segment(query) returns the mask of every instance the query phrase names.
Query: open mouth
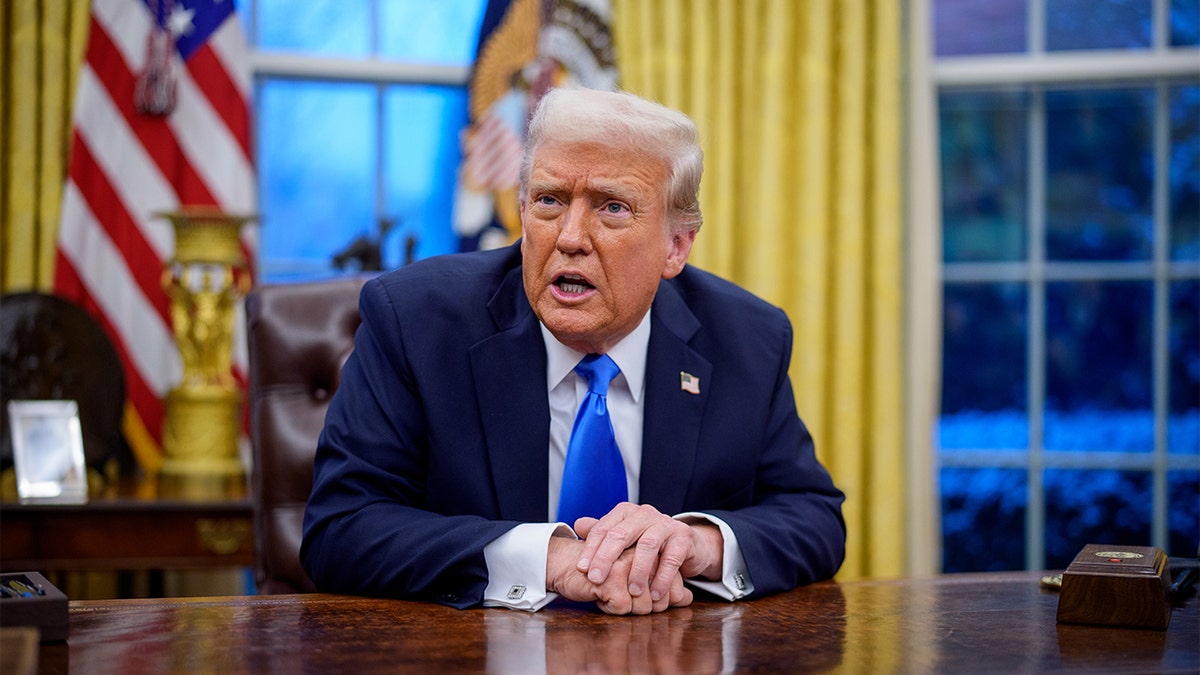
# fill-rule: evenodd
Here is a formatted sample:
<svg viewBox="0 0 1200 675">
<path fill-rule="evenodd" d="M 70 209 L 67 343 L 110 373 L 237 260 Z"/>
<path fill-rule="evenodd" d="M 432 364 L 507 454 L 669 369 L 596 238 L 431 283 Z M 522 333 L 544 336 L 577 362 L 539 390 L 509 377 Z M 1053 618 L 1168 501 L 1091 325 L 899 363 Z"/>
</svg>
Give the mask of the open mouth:
<svg viewBox="0 0 1200 675">
<path fill-rule="evenodd" d="M 595 288 L 588 280 L 581 276 L 572 274 L 564 274 L 557 277 L 553 283 L 562 293 L 570 295 L 576 295 L 584 293 Z"/>
</svg>

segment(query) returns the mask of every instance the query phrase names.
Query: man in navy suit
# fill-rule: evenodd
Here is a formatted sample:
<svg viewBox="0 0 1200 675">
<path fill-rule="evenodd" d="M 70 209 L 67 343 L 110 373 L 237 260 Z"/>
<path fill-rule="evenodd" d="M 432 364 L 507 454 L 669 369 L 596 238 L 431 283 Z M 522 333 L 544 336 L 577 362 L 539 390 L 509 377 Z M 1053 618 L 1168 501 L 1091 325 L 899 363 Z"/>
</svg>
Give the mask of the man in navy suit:
<svg viewBox="0 0 1200 675">
<path fill-rule="evenodd" d="M 815 457 L 812 439 L 797 414 L 788 372 L 793 334 L 785 313 L 726 281 L 685 265 L 702 218 L 697 198 L 703 163 L 695 128 L 686 116 L 630 94 L 559 88 L 544 96 L 531 122 L 521 172 L 522 240 L 508 249 L 431 258 L 373 279 L 361 291 L 359 329 L 318 444 L 313 490 L 306 510 L 301 557 L 307 572 L 322 591 L 433 600 L 461 608 L 482 605 L 537 610 L 560 596 L 618 614 L 645 614 L 691 603 L 694 588 L 731 600 L 775 593 L 833 576 L 844 558 L 843 496 Z M 588 394 L 587 380 L 572 369 L 587 355 L 608 355 L 620 370 L 607 391 L 607 415 L 624 470 L 624 501 L 573 522 L 555 522 L 561 497 L 573 500 L 591 478 L 563 477 L 575 414 Z"/>
</svg>

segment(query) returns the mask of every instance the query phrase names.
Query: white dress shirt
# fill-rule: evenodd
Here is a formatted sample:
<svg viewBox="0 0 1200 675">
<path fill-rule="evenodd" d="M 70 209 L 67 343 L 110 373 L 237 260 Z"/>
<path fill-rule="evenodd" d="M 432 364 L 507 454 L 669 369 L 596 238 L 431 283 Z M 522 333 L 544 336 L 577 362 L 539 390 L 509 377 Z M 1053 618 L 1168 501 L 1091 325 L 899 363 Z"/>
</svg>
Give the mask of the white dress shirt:
<svg viewBox="0 0 1200 675">
<path fill-rule="evenodd" d="M 486 546 L 484 551 L 490 581 L 484 593 L 484 606 L 499 606 L 536 611 L 556 598 L 557 594 L 546 591 L 546 562 L 550 536 L 576 537 L 567 523 L 527 523 L 519 525 Z M 638 504 L 641 466 L 646 363 L 650 330 L 649 311 L 639 325 L 607 353 L 621 370 L 609 387 L 607 403 L 618 447 L 625 465 L 628 501 Z M 574 368 L 586 354 L 575 351 L 557 341 L 543 324 L 541 329 L 547 352 L 547 388 L 551 420 L 549 437 L 548 513 L 557 514 L 564 463 L 570 435 L 578 409 L 587 394 L 587 379 L 574 372 Z M 739 599 L 753 591 L 740 549 L 732 530 L 721 519 L 705 514 L 692 512 L 673 516 L 685 522 L 708 521 L 718 526 L 724 538 L 724 566 L 721 581 L 686 580 L 690 584 L 730 600 Z"/>
</svg>

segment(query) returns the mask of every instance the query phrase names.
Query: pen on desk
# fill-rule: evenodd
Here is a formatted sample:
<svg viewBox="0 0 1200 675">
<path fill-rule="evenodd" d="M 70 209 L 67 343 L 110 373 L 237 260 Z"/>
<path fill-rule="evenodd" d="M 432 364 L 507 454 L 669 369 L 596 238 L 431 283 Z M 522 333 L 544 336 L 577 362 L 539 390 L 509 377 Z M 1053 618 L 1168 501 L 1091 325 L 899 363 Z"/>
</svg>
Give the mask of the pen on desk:
<svg viewBox="0 0 1200 675">
<path fill-rule="evenodd" d="M 15 597 L 28 598 L 33 597 L 33 593 L 23 589 L 21 586 L 20 582 L 10 581 L 5 587 L 11 597 Z"/>
<path fill-rule="evenodd" d="M 1197 578 L 1197 567 L 1188 567 L 1179 573 L 1176 577 L 1170 588 L 1170 596 L 1175 599 L 1182 599 L 1190 590 Z"/>
<path fill-rule="evenodd" d="M 37 595 L 45 595 L 44 589 L 30 585 L 18 580 L 9 580 L 8 585 L 9 589 L 21 597 L 33 597 Z"/>
</svg>

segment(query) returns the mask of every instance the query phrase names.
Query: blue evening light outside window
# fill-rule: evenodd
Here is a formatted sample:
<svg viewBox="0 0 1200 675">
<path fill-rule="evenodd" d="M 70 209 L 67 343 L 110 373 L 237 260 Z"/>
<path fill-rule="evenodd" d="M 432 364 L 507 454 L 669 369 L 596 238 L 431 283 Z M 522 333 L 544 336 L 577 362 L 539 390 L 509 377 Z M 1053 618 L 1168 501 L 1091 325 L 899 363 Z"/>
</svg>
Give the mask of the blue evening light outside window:
<svg viewBox="0 0 1200 675">
<path fill-rule="evenodd" d="M 948 467 L 940 470 L 940 481 L 943 486 L 941 500 L 943 527 L 943 571 L 949 572 L 1017 570 L 1022 568 L 1026 553 L 1025 520 L 1028 501 L 1027 472 L 1023 469 L 993 468 L 964 468 Z"/>
<path fill-rule="evenodd" d="M 933 8 L 935 52 L 937 56 L 961 56 L 975 54 L 1021 53 L 1027 49 L 1027 22 L 1028 0 L 933 0 Z"/>
<path fill-rule="evenodd" d="M 487 0 L 382 0 L 379 5 L 379 56 L 383 59 L 445 65 L 468 65 L 474 60 L 479 27 Z"/>
<path fill-rule="evenodd" d="M 1152 199 L 1153 178 L 1152 135 L 1154 92 L 1148 89 L 1114 90 L 1051 91 L 1046 94 L 1046 161 L 1047 183 L 1055 187 L 1047 193 L 1047 257 L 1052 260 L 1146 260 L 1151 257 L 1153 228 Z"/>
<path fill-rule="evenodd" d="M 1170 157 L 1170 255 L 1173 260 L 1200 260 L 1200 86 L 1179 86 L 1170 89 L 1170 142 L 1172 150 Z M 1200 8 L 1200 0 L 1195 5 Z"/>
<path fill-rule="evenodd" d="M 359 234 L 375 231 L 376 182 L 374 176 L 378 148 L 374 136 L 377 90 L 368 84 L 270 80 L 259 89 L 259 116 L 270 123 L 259 125 L 258 165 L 262 190 L 259 196 L 261 215 L 262 277 L 270 282 L 330 275 L 330 258 Z"/>
<path fill-rule="evenodd" d="M 458 250 L 450 216 L 460 157 L 459 138 L 467 120 L 466 85 L 439 85 L 381 81 L 330 80 L 302 74 L 258 77 L 256 117 L 261 238 L 260 279 L 265 282 L 303 281 L 359 271 L 357 260 L 336 268 L 332 259 L 360 238 L 379 242 L 385 269 L 400 266 L 409 260 Z M 240 7 L 257 49 L 263 54 L 331 59 L 345 63 L 372 60 L 397 64 L 466 67 L 472 64 L 485 0 L 305 0 L 246 0 Z M 384 221 L 395 225 L 381 237 Z"/>
<path fill-rule="evenodd" d="M 1146 49 L 1150 47 L 1153 0 L 1041 0 L 1048 50 L 1115 49 Z M 1032 0 L 933 0 L 934 52 L 937 57 L 1021 53 L 1029 48 L 1027 31 Z M 1195 0 L 1170 0 L 1168 6 L 1168 45 L 1174 47 L 1200 45 L 1200 3 Z"/>
<path fill-rule="evenodd" d="M 943 301 L 944 313 L 942 408 L 944 414 L 957 416 L 954 424 L 942 424 L 940 445 L 945 448 L 961 448 L 1020 449 L 1029 443 L 1026 429 L 1027 351 L 1025 336 L 1028 324 L 1027 291 L 1022 283 L 946 283 L 944 289 Z M 991 417 L 995 424 L 982 446 L 974 433 L 986 419 L 973 413 L 981 412 L 1009 414 L 1015 424 L 1002 424 L 999 417 Z"/>
<path fill-rule="evenodd" d="M 1141 471 L 1050 469 L 1044 473 L 1047 513 L 1044 544 L 1046 548 L 1046 566 L 1050 569 L 1065 569 L 1085 543 L 1144 542 L 1151 523 L 1151 474 Z"/>
<path fill-rule="evenodd" d="M 415 259 L 457 250 L 458 239 L 451 225 L 451 208 L 454 198 L 454 180 L 461 158 L 457 137 L 467 121 L 466 92 L 462 88 L 396 85 L 388 88 L 384 98 L 384 174 L 387 191 L 385 212 L 395 220 L 395 229 L 384 241 L 385 267 L 394 267 L 406 262 L 410 240 Z"/>
<path fill-rule="evenodd" d="M 1149 453 L 1153 448 L 1153 436 L 1150 313 L 1144 310 L 1152 304 L 1152 286 L 1150 282 L 1100 281 L 1047 283 L 1046 412 L 1044 446 L 1049 450 L 1087 450 Z M 1094 416 L 1092 432 L 1083 434 L 1076 427 Z"/>
<path fill-rule="evenodd" d="M 1028 93 L 1024 91 L 988 92 L 943 93 L 939 98 L 939 117 L 942 164 L 943 224 L 943 248 L 946 262 L 1024 260 L 1027 252 L 1026 227 L 1028 199 L 1025 177 L 1028 169 Z"/>
<path fill-rule="evenodd" d="M 943 516 L 943 569 L 947 572 L 1065 566 L 1085 543 L 1159 544 L 1171 555 L 1195 556 L 1200 546 L 1200 216 L 1200 90 L 1195 74 L 1124 79 L 1038 79 L 1034 61 L 1061 59 L 1110 63 L 1126 54 L 1196 58 L 1200 3 L 1190 0 L 933 0 L 936 60 L 997 57 L 989 65 L 1036 74 L 999 84 L 943 84 L 938 88 L 943 230 L 943 402 L 937 432 Z M 1166 18 L 1166 35 L 1153 35 L 1156 18 Z"/>
<path fill-rule="evenodd" d="M 1046 37 L 1048 50 L 1144 49 L 1151 47 L 1152 0 L 1105 0 L 1099 3 L 1095 0 L 1044 0 L 1046 8 Z"/>
<path fill-rule="evenodd" d="M 257 48 L 266 51 L 282 51 L 312 55 L 347 57 L 370 57 L 371 23 L 370 3 L 357 0 L 254 0 L 257 11 L 255 24 L 259 30 L 254 40 Z"/>
<path fill-rule="evenodd" d="M 1169 45 L 1174 46 L 1195 46 L 1200 45 L 1200 3 L 1195 0 L 1171 0 L 1169 13 L 1170 35 Z"/>
<path fill-rule="evenodd" d="M 1169 360 L 1167 445 L 1168 453 L 1194 455 L 1200 455 L 1200 280 L 1182 280 L 1171 284 L 1169 295 L 1170 325 L 1168 339 Z"/>
</svg>

